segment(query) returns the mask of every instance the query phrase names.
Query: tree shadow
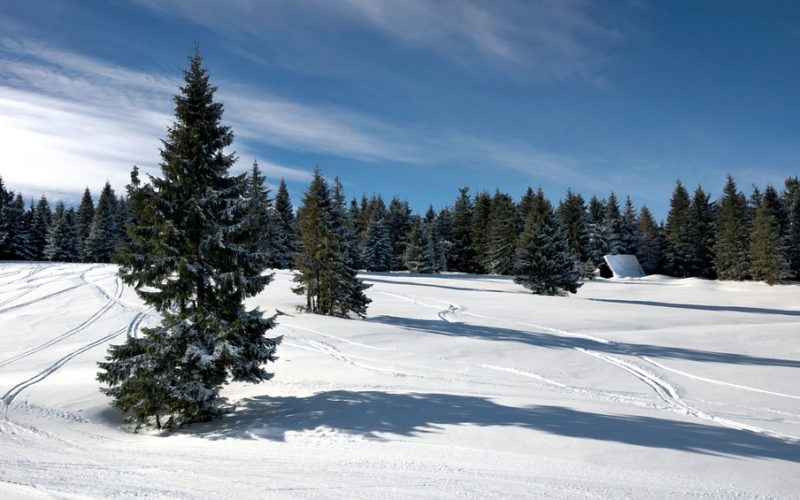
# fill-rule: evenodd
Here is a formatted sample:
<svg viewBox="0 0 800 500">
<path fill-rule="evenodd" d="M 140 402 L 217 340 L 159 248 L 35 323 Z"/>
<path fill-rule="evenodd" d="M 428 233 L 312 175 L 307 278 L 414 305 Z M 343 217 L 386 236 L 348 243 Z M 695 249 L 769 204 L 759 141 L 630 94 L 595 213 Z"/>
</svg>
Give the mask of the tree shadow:
<svg viewBox="0 0 800 500">
<path fill-rule="evenodd" d="M 522 294 L 530 295 L 531 292 L 510 290 L 467 287 L 461 287 L 449 285 L 427 283 L 409 282 L 381 279 L 375 277 L 371 275 L 365 275 L 361 279 L 367 283 L 379 283 L 395 285 L 403 285 L 417 287 L 426 287 L 459 291 L 467 291 L 486 292 L 499 293 Z M 420 275 L 429 278 L 436 275 Z"/>
<path fill-rule="evenodd" d="M 535 430 L 563 436 L 621 443 L 645 447 L 676 450 L 711 455 L 768 458 L 800 462 L 800 446 L 750 432 L 710 425 L 651 417 L 591 413 L 555 406 L 514 407 L 501 405 L 482 397 L 432 393 L 399 394 L 375 391 L 362 392 L 340 390 L 320 393 L 306 397 L 257 397 L 240 402 L 236 412 L 213 422 L 195 425 L 181 431 L 210 439 L 265 439 L 283 441 L 289 432 L 324 432 L 328 429 L 341 433 L 377 440 L 387 440 L 387 434 L 398 436 L 417 436 L 438 432 L 445 425 L 503 426 Z"/>
<path fill-rule="evenodd" d="M 777 309 L 736 306 L 702 305 L 692 304 L 674 303 L 651 301 L 613 299 L 591 298 L 586 300 L 600 302 L 639 305 L 668 308 L 673 308 L 708 311 L 734 312 L 758 314 L 779 315 L 800 317 L 800 311 Z"/>
<path fill-rule="evenodd" d="M 368 317 L 367 321 L 390 325 L 430 334 L 464 337 L 486 340 L 516 342 L 539 347 L 558 349 L 566 349 L 581 348 L 609 354 L 645 356 L 656 358 L 670 358 L 704 362 L 751 365 L 778 366 L 800 368 L 800 360 L 769 358 L 741 354 L 699 350 L 676 347 L 622 342 L 603 342 L 585 338 L 562 336 L 554 334 L 464 323 L 454 323 L 431 319 L 423 319 L 389 316 Z"/>
</svg>

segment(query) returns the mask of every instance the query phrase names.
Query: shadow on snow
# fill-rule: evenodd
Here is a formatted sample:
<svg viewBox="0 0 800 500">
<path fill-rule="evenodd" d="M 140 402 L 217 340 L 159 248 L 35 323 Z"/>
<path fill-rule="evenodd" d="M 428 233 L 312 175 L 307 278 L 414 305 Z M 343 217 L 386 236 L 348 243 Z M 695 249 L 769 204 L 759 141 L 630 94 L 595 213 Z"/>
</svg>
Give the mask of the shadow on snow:
<svg viewBox="0 0 800 500">
<path fill-rule="evenodd" d="M 790 310 L 735 306 L 706 305 L 692 304 L 675 303 L 651 301 L 612 299 L 590 298 L 586 300 L 599 302 L 614 303 L 658 307 L 710 311 L 747 313 L 756 314 L 779 315 L 800 317 L 800 311 Z"/>
<path fill-rule="evenodd" d="M 760 457 L 800 462 L 800 446 L 750 432 L 709 425 L 643 416 L 596 414 L 555 406 L 510 407 L 502 405 L 481 397 L 431 393 L 398 394 L 375 391 L 359 392 L 340 390 L 320 393 L 306 397 L 259 397 L 240 402 L 236 412 L 208 424 L 199 424 L 182 431 L 210 439 L 258 439 L 285 440 L 288 432 L 304 432 L 330 428 L 342 433 L 378 440 L 386 439 L 386 435 L 415 436 L 437 432 L 445 425 L 463 425 L 516 427 L 576 438 L 615 442 L 644 447 L 677 450 L 718 456 Z"/>
<path fill-rule="evenodd" d="M 451 323 L 436 319 L 422 319 L 388 316 L 378 316 L 366 320 L 432 334 L 463 337 L 485 340 L 517 342 L 538 347 L 558 349 L 580 348 L 610 354 L 646 356 L 657 358 L 671 358 L 705 362 L 752 365 L 777 366 L 800 368 L 800 360 L 766 358 L 742 354 L 697 350 L 677 347 L 619 342 L 604 343 L 590 339 L 562 336 L 552 334 L 470 324 L 466 323 Z"/>
</svg>

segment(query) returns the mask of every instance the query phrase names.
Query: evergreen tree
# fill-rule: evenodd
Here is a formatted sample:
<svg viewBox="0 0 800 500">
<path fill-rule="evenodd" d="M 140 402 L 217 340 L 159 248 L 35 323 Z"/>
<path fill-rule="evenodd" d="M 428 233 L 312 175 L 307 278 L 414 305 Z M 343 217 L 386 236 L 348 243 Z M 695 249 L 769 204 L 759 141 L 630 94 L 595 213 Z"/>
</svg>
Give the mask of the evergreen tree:
<svg viewBox="0 0 800 500">
<path fill-rule="evenodd" d="M 459 195 L 455 202 L 452 217 L 452 221 L 451 236 L 452 246 L 448 255 L 448 261 L 447 266 L 449 270 L 454 271 L 468 273 L 474 273 L 478 272 L 478 267 L 476 262 L 473 244 L 472 222 L 473 216 L 473 207 L 472 202 L 468 194 L 468 187 L 463 187 L 459 189 Z"/>
<path fill-rule="evenodd" d="M 52 224 L 44 254 L 47 259 L 52 261 L 73 262 L 78 261 L 80 256 L 74 209 L 66 210 L 62 202 L 58 202 L 55 212 L 52 219 Z"/>
<path fill-rule="evenodd" d="M 487 269 L 490 274 L 510 274 L 514 271 L 515 247 L 517 236 L 515 220 L 515 208 L 512 198 L 508 195 L 497 191 L 493 198 L 488 230 Z"/>
<path fill-rule="evenodd" d="M 380 218 L 380 211 L 374 211 L 365 231 L 361 261 L 367 271 L 373 271 L 382 272 L 391 270 L 394 257 L 389 231 L 387 229 L 384 218 Z"/>
<path fill-rule="evenodd" d="M 689 249 L 687 263 L 688 275 L 710 278 L 715 277 L 713 262 L 714 234 L 714 206 L 710 201 L 710 195 L 705 193 L 699 185 L 696 189 L 690 205 L 688 227 L 688 235 Z"/>
<path fill-rule="evenodd" d="M 783 198 L 787 214 L 787 223 L 784 240 L 784 246 L 786 253 L 786 258 L 789 268 L 789 277 L 796 280 L 800 280 L 800 179 L 794 177 L 786 180 L 785 185 L 786 187 Z"/>
<path fill-rule="evenodd" d="M 756 209 L 753 224 L 753 231 L 750 246 L 751 275 L 753 279 L 764 281 L 771 285 L 782 283 L 790 274 L 789 266 L 784 253 L 783 244 L 780 232 L 780 223 L 763 201 Z"/>
<path fill-rule="evenodd" d="M 299 250 L 296 254 L 295 263 L 296 274 L 294 280 L 299 285 L 292 290 L 298 294 L 305 294 L 307 301 L 305 310 L 309 312 L 337 316 L 346 316 L 351 312 L 361 316 L 366 315 L 366 307 L 370 300 L 362 293 L 367 287 L 356 276 L 355 270 L 347 266 L 345 250 L 341 243 L 342 233 L 345 222 L 344 198 L 334 204 L 327 181 L 323 178 L 320 170 L 316 169 L 311 183 L 304 196 L 302 206 L 298 212 Z"/>
<path fill-rule="evenodd" d="M 244 195 L 247 205 L 247 213 L 246 222 L 250 225 L 249 232 L 253 235 L 253 239 L 250 243 L 250 253 L 256 255 L 265 260 L 268 266 L 274 265 L 276 249 L 273 247 L 276 237 L 271 217 L 272 201 L 269 196 L 270 191 L 266 183 L 266 178 L 262 173 L 256 160 L 254 161 L 247 179 L 247 185 Z"/>
<path fill-rule="evenodd" d="M 76 215 L 76 226 L 82 260 L 88 261 L 88 256 L 85 251 L 85 247 L 90 233 L 95 211 L 94 204 L 89 188 L 86 186 Z"/>
<path fill-rule="evenodd" d="M 109 262 L 119 234 L 117 207 L 117 199 L 110 183 L 106 182 L 100 196 L 87 240 L 84 249 L 84 253 L 88 261 L 95 262 Z"/>
<path fill-rule="evenodd" d="M 578 282 L 581 274 L 569 249 L 566 235 L 551 209 L 545 212 L 543 220 L 537 222 L 532 213 L 529 217 L 524 230 L 520 236 L 516 252 L 515 282 L 531 290 L 534 294 L 549 295 L 565 295 L 576 292 L 582 284 Z"/>
<path fill-rule="evenodd" d="M 568 188 L 565 198 L 559 203 L 557 211 L 557 216 L 567 235 L 568 243 L 571 252 L 577 260 L 584 261 L 588 261 L 588 254 L 587 250 L 589 235 L 586 220 L 587 219 L 585 202 L 582 196 L 574 193 Z"/>
<path fill-rule="evenodd" d="M 25 208 L 25 203 L 21 194 L 17 194 L 13 199 L 6 207 L 6 211 L 7 229 L 8 233 L 4 253 L 1 258 L 13 260 L 22 260 L 30 258 L 28 251 L 29 223 Z"/>
<path fill-rule="evenodd" d="M 623 241 L 622 230 L 622 224 L 620 210 L 618 201 L 614 192 L 611 192 L 605 206 L 605 210 L 603 222 L 606 227 L 607 234 L 606 239 L 608 247 L 608 253 L 613 255 L 626 253 L 626 249 Z"/>
<path fill-rule="evenodd" d="M 722 197 L 719 203 L 719 211 L 716 224 L 716 233 L 714 266 L 718 278 L 724 280 L 745 280 L 748 276 L 750 267 L 749 256 L 749 246 L 747 212 L 747 204 L 743 194 L 738 191 L 733 177 L 728 174 Z"/>
<path fill-rule="evenodd" d="M 621 253 L 628 255 L 636 255 L 638 248 L 638 224 L 637 215 L 630 196 L 629 195 L 626 199 L 622 215 L 620 221 L 620 229 Z"/>
<path fill-rule="evenodd" d="M 411 220 L 409 232 L 407 234 L 406 239 L 407 243 L 403 255 L 403 264 L 408 271 L 416 273 L 420 272 L 422 261 L 423 232 L 421 219 L 417 216 L 413 216 Z"/>
<path fill-rule="evenodd" d="M 609 241 L 611 238 L 610 230 L 605 222 L 606 205 L 595 196 L 592 196 L 589 203 L 587 212 L 588 216 L 587 227 L 587 240 L 586 251 L 588 259 L 594 269 L 597 266 L 603 261 L 603 257 L 609 253 Z"/>
<path fill-rule="evenodd" d="M 643 270 L 648 274 L 654 274 L 660 272 L 662 264 L 663 253 L 662 248 L 662 240 L 659 228 L 647 206 L 642 206 L 639 213 L 637 229 L 637 239 L 638 243 L 636 256 L 642 266 Z"/>
<path fill-rule="evenodd" d="M 670 275 L 680 277 L 687 277 L 691 275 L 691 266 L 693 246 L 691 230 L 691 202 L 687 191 L 680 181 L 678 180 L 670 201 L 670 209 L 666 220 L 665 231 L 666 248 L 665 255 L 665 268 Z"/>
<path fill-rule="evenodd" d="M 11 250 L 12 228 L 14 224 L 12 218 L 14 214 L 12 210 L 13 199 L 14 199 L 13 193 L 7 190 L 3 182 L 2 176 L 0 176 L 0 259 L 10 259 L 12 254 Z"/>
<path fill-rule="evenodd" d="M 298 246 L 296 224 L 294 211 L 285 181 L 282 178 L 275 198 L 274 215 L 274 224 L 275 234 L 271 266 L 280 269 L 288 269 L 293 267 L 294 256 Z"/>
<path fill-rule="evenodd" d="M 335 179 L 332 203 L 332 227 L 337 247 L 338 259 L 335 268 L 334 315 L 343 317 L 354 314 L 360 317 L 365 317 L 370 299 L 366 297 L 364 291 L 371 286 L 363 283 L 357 276 L 356 268 L 352 265 L 358 249 L 355 232 L 345 206 L 345 196 L 341 182 L 338 177 Z"/>
<path fill-rule="evenodd" d="M 52 212 L 46 197 L 43 194 L 39 201 L 35 207 L 31 206 L 30 229 L 28 243 L 28 248 L 29 258 L 33 260 L 43 260 L 45 257 L 45 250 L 52 220 Z"/>
<path fill-rule="evenodd" d="M 128 229 L 132 242 L 119 252 L 120 276 L 125 283 L 133 286 L 145 303 L 155 308 L 163 319 L 158 327 L 143 329 L 141 336 L 130 336 L 123 345 L 112 346 L 98 376 L 115 405 L 138 424 L 152 421 L 170 426 L 208 419 L 220 414 L 220 388 L 230 380 L 255 383 L 272 378 L 262 365 L 275 359 L 275 350 L 281 338 L 269 339 L 264 334 L 275 325 L 274 318 L 264 318 L 261 311 L 244 309 L 243 301 L 262 291 L 272 278 L 264 274 L 266 260 L 250 253 L 251 227 L 247 222 L 246 177 L 228 174 L 236 158 L 223 150 L 233 142 L 233 132 L 221 123 L 223 106 L 213 100 L 215 90 L 196 50 L 184 75 L 185 84 L 174 98 L 176 118 L 163 142 L 161 168 L 163 177 L 151 177 L 149 184 L 142 186 L 134 167 L 129 188 L 133 220 Z M 89 241 L 99 231 L 110 205 L 101 197 Z"/>
<path fill-rule="evenodd" d="M 406 236 L 410 228 L 411 216 L 411 211 L 407 201 L 401 201 L 396 195 L 390 202 L 386 218 L 386 224 L 389 236 L 390 245 L 392 249 L 392 270 L 398 270 L 403 268 L 402 256 L 405 250 L 406 242 Z"/>
<path fill-rule="evenodd" d="M 488 254 L 489 246 L 489 241 L 488 230 L 490 226 L 490 219 L 492 208 L 492 199 L 486 191 L 477 194 L 475 198 L 472 222 L 472 235 L 473 251 L 479 273 L 488 272 L 489 264 L 489 258 Z"/>
</svg>

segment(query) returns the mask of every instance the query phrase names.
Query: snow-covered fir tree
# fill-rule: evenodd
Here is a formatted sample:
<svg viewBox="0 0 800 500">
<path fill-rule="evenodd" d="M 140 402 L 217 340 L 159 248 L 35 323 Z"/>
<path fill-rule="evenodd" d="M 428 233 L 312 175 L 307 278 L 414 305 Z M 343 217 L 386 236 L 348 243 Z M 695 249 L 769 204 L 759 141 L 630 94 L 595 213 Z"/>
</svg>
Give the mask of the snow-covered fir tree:
<svg viewBox="0 0 800 500">
<path fill-rule="evenodd" d="M 338 316 L 346 316 L 352 313 L 361 316 L 366 315 L 366 307 L 369 302 L 363 292 L 367 287 L 357 277 L 354 269 L 347 265 L 345 251 L 341 241 L 343 228 L 345 223 L 344 200 L 334 203 L 329 187 L 320 170 L 316 169 L 311 182 L 303 197 L 303 202 L 298 212 L 299 249 L 295 256 L 295 275 L 294 280 L 297 285 L 292 291 L 306 296 L 306 311 L 319 314 Z"/>
<path fill-rule="evenodd" d="M 361 262 L 364 268 L 369 271 L 383 272 L 391 270 L 394 258 L 394 254 L 391 244 L 391 237 L 386 225 L 385 216 L 380 211 L 376 210 L 372 214 L 364 233 L 362 246 L 361 258 Z"/>
<path fill-rule="evenodd" d="M 132 242 L 120 251 L 120 278 L 134 288 L 145 303 L 155 308 L 162 318 L 159 326 L 143 329 L 141 335 L 128 337 L 124 344 L 111 347 L 98 376 L 114 405 L 138 424 L 154 421 L 159 426 L 174 426 L 215 417 L 220 413 L 222 386 L 232 380 L 255 383 L 272 378 L 263 365 L 275 360 L 275 351 L 280 339 L 264 335 L 275 326 L 274 316 L 265 318 L 260 310 L 244 308 L 244 300 L 262 291 L 272 277 L 262 274 L 266 267 L 265 259 L 250 253 L 248 243 L 254 240 L 250 225 L 246 223 L 245 176 L 232 177 L 229 171 L 236 157 L 224 150 L 234 141 L 231 129 L 221 124 L 223 106 L 213 101 L 216 87 L 212 86 L 197 50 L 184 73 L 184 83 L 175 99 L 175 118 L 161 151 L 161 177 L 150 177 L 150 183 L 142 185 L 134 168 L 129 189 L 132 218 L 129 233 Z M 96 220 L 104 213 L 99 202 Z"/>
<path fill-rule="evenodd" d="M 95 262 L 110 262 L 119 234 L 117 206 L 117 199 L 111 184 L 106 182 L 99 198 L 90 230 L 84 248 L 84 253 L 88 261 Z"/>
<path fill-rule="evenodd" d="M 516 251 L 515 282 L 531 290 L 534 294 L 547 295 L 565 295 L 576 292 L 580 285 L 581 273 L 569 249 L 566 234 L 551 209 L 545 212 L 544 218 L 540 221 L 536 221 L 533 215 L 529 216 L 524 231 L 520 236 Z"/>
<path fill-rule="evenodd" d="M 664 233 L 666 245 L 664 259 L 664 266 L 669 275 L 680 277 L 687 277 L 691 275 L 691 265 L 693 241 L 691 231 L 691 203 L 688 192 L 679 179 L 672 194 Z"/>
<path fill-rule="evenodd" d="M 10 244 L 12 233 L 12 227 L 13 223 L 12 219 L 13 213 L 11 207 L 14 198 L 13 193 L 7 190 L 3 181 L 2 176 L 0 176 L 0 259 L 7 259 L 11 258 L 11 249 Z"/>
<path fill-rule="evenodd" d="M 780 233 L 780 223 L 763 199 L 756 208 L 753 220 L 753 230 L 750 241 L 750 276 L 755 280 L 764 281 L 771 285 L 782 283 L 790 276 L 790 271 L 784 248 L 784 241 Z"/>
<path fill-rule="evenodd" d="M 783 198 L 783 202 L 787 215 L 787 221 L 784 240 L 784 246 L 791 279 L 800 280 L 800 179 L 794 177 L 786 180 Z"/>
<path fill-rule="evenodd" d="M 272 248 L 272 252 L 270 265 L 275 268 L 288 269 L 293 267 L 294 254 L 297 250 L 298 242 L 295 216 L 294 211 L 285 181 L 281 179 L 276 195 L 274 203 L 274 229 L 275 233 Z"/>
<path fill-rule="evenodd" d="M 582 196 L 574 193 L 568 188 L 565 198 L 559 203 L 556 214 L 562 226 L 565 230 L 570 251 L 574 258 L 581 263 L 581 267 L 589 273 L 595 268 L 590 262 L 589 264 L 588 246 L 589 234 L 586 219 L 587 219 L 585 202 Z"/>
<path fill-rule="evenodd" d="M 77 235 L 80 246 L 81 258 L 85 261 L 89 260 L 85 250 L 86 242 L 90 233 L 95 211 L 94 204 L 89 188 L 86 187 L 82 196 L 76 215 L 76 225 Z"/>
<path fill-rule="evenodd" d="M 642 206 L 639 213 L 637 228 L 637 250 L 636 255 L 644 271 L 648 274 L 660 273 L 662 267 L 663 251 L 662 247 L 663 245 L 661 233 L 658 225 L 652 215 L 650 211 L 646 206 Z"/>
<path fill-rule="evenodd" d="M 254 161 L 248 176 L 244 195 L 247 206 L 247 213 L 246 222 L 251 226 L 249 230 L 255 236 L 250 243 L 252 254 L 257 254 L 270 265 L 275 261 L 273 243 L 276 238 L 271 216 L 272 206 L 272 200 L 269 196 L 270 191 L 266 183 L 266 178 L 262 173 L 256 160 Z"/>
<path fill-rule="evenodd" d="M 21 194 L 17 193 L 16 195 L 6 208 L 6 217 L 9 225 L 7 226 L 8 234 L 6 241 L 5 252 L 3 258 L 14 260 L 20 260 L 29 258 L 27 250 L 29 246 L 28 241 L 29 232 L 26 223 L 26 218 L 25 203 Z"/>
<path fill-rule="evenodd" d="M 689 276 L 711 278 L 715 277 L 713 262 L 714 234 L 714 216 L 715 206 L 710 200 L 710 195 L 704 192 L 702 188 L 698 186 L 691 201 L 689 211 L 688 233 L 689 249 L 687 266 Z"/>
<path fill-rule="evenodd" d="M 491 213 L 488 230 L 487 255 L 486 269 L 490 274 L 512 274 L 514 267 L 517 233 L 515 221 L 515 207 L 512 197 L 497 190 L 492 200 Z"/>
<path fill-rule="evenodd" d="M 367 285 L 361 280 L 357 278 L 357 271 L 353 264 L 358 249 L 354 227 L 347 211 L 344 191 L 341 181 L 336 177 L 334 183 L 334 188 L 332 198 L 332 228 L 334 233 L 338 256 L 337 265 L 334 270 L 336 277 L 333 302 L 334 306 L 334 315 L 344 317 L 354 314 L 360 317 L 366 317 L 368 305 L 371 301 L 364 293 L 371 285 Z"/>
<path fill-rule="evenodd" d="M 724 280 L 743 280 L 748 277 L 750 268 L 749 255 L 750 255 L 748 211 L 747 203 L 743 194 L 738 191 L 733 177 L 728 174 L 722 197 L 719 203 L 719 212 L 716 224 L 714 267 L 718 278 Z"/>
<path fill-rule="evenodd" d="M 411 210 L 407 201 L 401 201 L 399 197 L 394 196 L 390 202 L 385 221 L 389 235 L 390 245 L 392 249 L 392 270 L 398 270 L 403 268 L 402 256 L 405 250 L 407 233 L 410 229 L 411 215 Z"/>
<path fill-rule="evenodd" d="M 44 253 L 46 258 L 51 261 L 72 262 L 77 262 L 80 258 L 79 244 L 75 218 L 75 213 L 73 209 L 67 210 L 62 202 L 58 202 L 54 213 L 46 247 Z"/>
<path fill-rule="evenodd" d="M 612 190 L 605 205 L 605 210 L 603 222 L 606 228 L 606 234 L 607 252 L 612 255 L 619 254 L 623 254 L 627 252 L 623 239 L 622 230 L 622 223 L 619 205 L 616 195 Z"/>
<path fill-rule="evenodd" d="M 43 194 L 37 204 L 30 207 L 30 222 L 27 245 L 28 243 L 27 253 L 30 260 L 43 260 L 45 257 L 45 248 L 47 244 L 47 239 L 52 221 L 52 212 L 48 200 Z"/>
<path fill-rule="evenodd" d="M 638 236 L 637 232 L 638 226 L 638 221 L 637 214 L 630 196 L 627 195 L 620 221 L 620 237 L 622 248 L 622 253 L 629 255 L 636 255 L 638 248 Z"/>
<path fill-rule="evenodd" d="M 488 263 L 489 237 L 488 232 L 490 225 L 490 219 L 492 208 L 492 198 L 486 191 L 476 194 L 473 206 L 472 231 L 472 242 L 476 265 L 479 273 L 488 272 Z"/>
<path fill-rule="evenodd" d="M 605 204 L 593 195 L 587 208 L 587 236 L 586 253 L 589 261 L 594 269 L 597 266 L 603 261 L 603 257 L 609 253 L 609 247 L 610 231 L 605 221 Z"/>
<path fill-rule="evenodd" d="M 467 273 L 478 273 L 478 267 L 476 262 L 473 244 L 472 220 L 473 216 L 473 205 L 468 193 L 469 187 L 461 187 L 459 191 L 459 195 L 454 204 L 452 216 L 451 236 L 452 246 L 448 256 L 448 270 Z"/>
</svg>

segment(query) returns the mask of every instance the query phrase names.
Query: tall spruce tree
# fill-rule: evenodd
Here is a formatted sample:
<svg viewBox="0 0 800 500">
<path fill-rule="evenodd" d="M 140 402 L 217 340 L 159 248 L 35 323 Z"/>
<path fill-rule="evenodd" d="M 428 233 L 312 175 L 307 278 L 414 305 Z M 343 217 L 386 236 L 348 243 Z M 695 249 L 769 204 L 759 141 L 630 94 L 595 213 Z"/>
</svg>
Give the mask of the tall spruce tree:
<svg viewBox="0 0 800 500">
<path fill-rule="evenodd" d="M 334 306 L 334 315 L 343 317 L 354 314 L 360 317 L 366 317 L 368 305 L 371 301 L 363 292 L 372 285 L 367 285 L 357 278 L 357 271 L 353 264 L 357 255 L 358 246 L 354 228 L 346 208 L 345 195 L 341 181 L 336 176 L 332 199 L 332 229 L 335 236 L 338 258 L 334 270 L 336 278 L 333 302 Z"/>
<path fill-rule="evenodd" d="M 688 192 L 679 179 L 678 179 L 670 201 L 670 209 L 666 220 L 665 231 L 666 248 L 665 255 L 665 268 L 670 275 L 680 277 L 687 277 L 691 275 L 691 265 L 693 244 L 691 230 L 691 203 Z"/>
<path fill-rule="evenodd" d="M 606 227 L 607 237 L 608 253 L 613 255 L 627 253 L 623 239 L 622 230 L 622 223 L 620 209 L 616 195 L 612 190 L 605 205 L 605 210 L 603 222 Z"/>
<path fill-rule="evenodd" d="M 586 249 L 587 257 L 593 268 L 597 266 L 603 261 L 603 257 L 609 253 L 609 241 L 611 237 L 609 226 L 605 222 L 605 215 L 606 211 L 605 204 L 593 195 L 587 207 L 587 227 L 588 233 Z"/>
<path fill-rule="evenodd" d="M 515 219 L 515 209 L 513 199 L 507 194 L 496 191 L 492 201 L 491 212 L 488 230 L 487 255 L 487 262 L 486 266 L 489 273 L 494 274 L 511 274 L 514 268 L 517 233 Z"/>
<path fill-rule="evenodd" d="M 394 196 L 389 205 L 385 221 L 388 231 L 390 244 L 392 251 L 392 261 L 391 266 L 392 270 L 398 270 L 403 268 L 402 258 L 406 244 L 406 236 L 410 228 L 411 216 L 411 211 L 407 201 L 401 201 L 399 197 Z"/>
<path fill-rule="evenodd" d="M 335 203 L 332 199 L 330 189 L 320 170 L 316 169 L 309 187 L 305 193 L 302 205 L 298 211 L 299 249 L 295 257 L 295 275 L 294 280 L 297 285 L 292 291 L 306 296 L 306 311 L 313 313 L 344 317 L 352 313 L 365 317 L 367 304 L 371 301 L 362 292 L 368 287 L 357 278 L 355 270 L 347 265 L 345 250 L 342 245 L 342 232 L 345 222 L 344 199 Z"/>
<path fill-rule="evenodd" d="M 639 213 L 637 229 L 637 251 L 636 255 L 644 271 L 648 274 L 654 274 L 661 271 L 663 255 L 662 240 L 659 227 L 652 215 L 650 211 L 646 206 L 642 206 Z"/>
<path fill-rule="evenodd" d="M 112 253 L 116 245 L 119 233 L 117 207 L 117 198 L 109 182 L 106 182 L 100 196 L 90 230 L 84 248 L 84 253 L 88 261 L 95 262 L 110 262 Z"/>
<path fill-rule="evenodd" d="M 8 224 L 7 228 L 8 232 L 5 249 L 2 258 L 14 260 L 21 260 L 29 258 L 28 249 L 28 239 L 29 235 L 28 226 L 26 222 L 26 216 L 25 203 L 22 195 L 18 193 L 6 207 L 6 216 Z"/>
<path fill-rule="evenodd" d="M 14 197 L 12 192 L 7 190 L 3 182 L 2 176 L 0 176 L 0 259 L 7 259 L 11 258 L 11 247 L 12 229 L 13 223 L 12 218 L 13 216 L 12 205 Z"/>
<path fill-rule="evenodd" d="M 478 272 L 488 272 L 489 264 L 488 249 L 489 251 L 489 237 L 488 232 L 490 225 L 490 218 L 492 210 L 492 199 L 488 193 L 484 191 L 475 195 L 472 223 L 472 241 Z"/>
<path fill-rule="evenodd" d="M 566 232 L 569 248 L 575 259 L 585 263 L 589 258 L 587 250 L 589 234 L 586 222 L 586 207 L 583 197 L 579 194 L 574 193 L 568 188 L 565 198 L 559 202 L 557 212 L 557 216 L 559 220 Z"/>
<path fill-rule="evenodd" d="M 551 209 L 546 211 L 542 220 L 536 221 L 532 213 L 528 218 L 524 231 L 520 236 L 516 251 L 515 282 L 531 290 L 534 294 L 563 296 L 569 293 L 576 293 L 578 288 L 582 285 L 579 281 L 581 273 L 575 260 L 570 252 L 565 232 Z"/>
<path fill-rule="evenodd" d="M 749 255 L 749 235 L 748 210 L 746 200 L 743 194 L 738 191 L 733 177 L 728 174 L 722 197 L 719 203 L 719 211 L 716 224 L 716 233 L 714 266 L 718 278 L 724 280 L 743 280 L 748 277 L 750 268 Z"/>
<path fill-rule="evenodd" d="M 630 196 L 627 195 L 620 221 L 620 238 L 622 246 L 621 253 L 629 255 L 636 255 L 638 248 L 638 233 L 637 235 L 638 223 L 637 214 Z"/>
<path fill-rule="evenodd" d="M 175 99 L 175 119 L 162 146 L 161 177 L 151 177 L 149 184 L 142 186 L 136 168 L 132 173 L 129 194 L 132 209 L 131 242 L 120 253 L 120 276 L 125 283 L 133 286 L 141 298 L 163 317 L 159 326 L 143 329 L 141 336 L 129 336 L 124 344 L 111 347 L 98 375 L 114 405 L 139 424 L 155 420 L 156 425 L 174 426 L 218 416 L 222 402 L 219 390 L 231 380 L 255 383 L 272 378 L 263 365 L 275 360 L 275 350 L 281 338 L 267 339 L 266 332 L 275 326 L 274 317 L 265 318 L 260 310 L 244 308 L 244 300 L 262 291 L 272 278 L 264 274 L 266 260 L 250 253 L 248 244 L 253 240 L 252 228 L 246 221 L 245 177 L 229 175 L 236 156 L 223 151 L 234 141 L 231 129 L 221 124 L 223 106 L 213 101 L 216 88 L 211 85 L 197 49 L 184 72 L 184 85 Z M 103 214 L 98 206 L 98 219 Z"/>
<path fill-rule="evenodd" d="M 448 255 L 448 261 L 447 266 L 449 270 L 454 271 L 468 273 L 474 273 L 478 272 L 478 267 L 476 262 L 473 244 L 472 222 L 473 216 L 473 206 L 472 201 L 468 194 L 469 187 L 463 187 L 459 189 L 459 195 L 454 204 L 451 233 L 452 248 Z"/>
<path fill-rule="evenodd" d="M 270 191 L 266 183 L 266 178 L 262 173 L 256 160 L 254 161 L 249 173 L 244 194 L 247 206 L 246 222 L 250 225 L 249 232 L 253 235 L 253 239 L 250 243 L 250 252 L 265 260 L 269 266 L 274 265 L 276 249 L 274 247 L 276 236 L 271 215 L 272 207 L 272 200 L 270 196 Z"/>
<path fill-rule="evenodd" d="M 82 260 L 87 261 L 88 257 L 85 250 L 86 245 L 91 229 L 95 211 L 94 204 L 89 188 L 86 186 L 76 214 L 76 226 Z"/>
<path fill-rule="evenodd" d="M 73 262 L 78 261 L 80 257 L 79 246 L 74 209 L 67 210 L 62 202 L 58 202 L 52 219 L 52 223 L 47 242 L 44 254 L 45 258 L 52 261 Z"/>
<path fill-rule="evenodd" d="M 753 223 L 753 231 L 750 243 L 750 261 L 751 265 L 750 274 L 753 279 L 764 281 L 771 285 L 782 283 L 790 276 L 790 269 L 784 252 L 783 241 L 780 232 L 780 223 L 767 206 L 762 199 L 761 204 L 756 208 Z"/>
<path fill-rule="evenodd" d="M 715 278 L 713 262 L 715 206 L 710 201 L 710 195 L 704 192 L 702 188 L 698 186 L 691 201 L 689 212 L 688 232 L 689 248 L 687 267 L 689 275 L 710 278 Z"/>
<path fill-rule="evenodd" d="M 281 179 L 275 199 L 274 206 L 275 237 L 271 264 L 272 267 L 283 269 L 288 269 L 293 267 L 294 257 L 298 247 L 296 221 L 294 211 L 285 181 Z"/>
<path fill-rule="evenodd" d="M 796 177 L 786 179 L 783 201 L 787 215 L 787 222 L 785 240 L 786 257 L 789 268 L 790 278 L 800 281 L 800 179 Z"/>
</svg>

